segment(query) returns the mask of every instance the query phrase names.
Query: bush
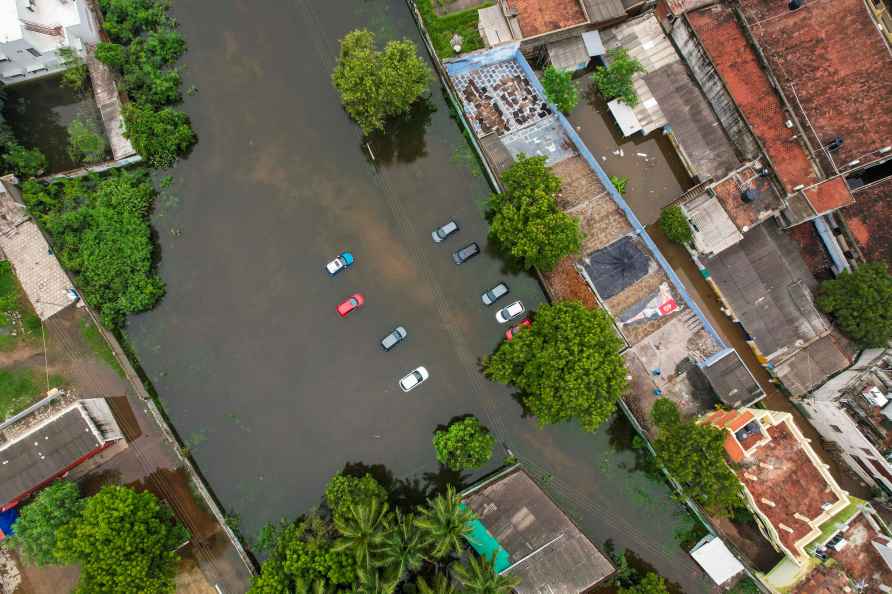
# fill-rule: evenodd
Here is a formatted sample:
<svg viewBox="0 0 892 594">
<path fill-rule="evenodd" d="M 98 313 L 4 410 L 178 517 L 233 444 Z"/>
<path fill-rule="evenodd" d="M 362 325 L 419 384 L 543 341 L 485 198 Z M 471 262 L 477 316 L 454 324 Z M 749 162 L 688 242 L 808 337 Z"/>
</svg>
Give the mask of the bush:
<svg viewBox="0 0 892 594">
<path fill-rule="evenodd" d="M 624 195 L 626 190 L 629 179 L 628 177 L 621 176 L 610 176 L 609 178 L 611 182 L 614 186 L 620 195 Z"/>
<path fill-rule="evenodd" d="M 664 578 L 654 572 L 647 572 L 643 578 L 636 584 L 632 586 L 619 588 L 618 594 L 669 594 Z"/>
<path fill-rule="evenodd" d="M 148 217 L 155 195 L 151 181 L 144 171 L 124 171 L 118 170 L 101 176 L 93 175 L 82 178 L 61 180 L 47 186 L 31 181 L 23 185 L 23 197 L 30 211 L 51 237 L 54 248 L 63 265 L 76 276 L 85 300 L 99 310 L 105 325 L 111 328 L 122 326 L 127 314 L 140 312 L 152 308 L 164 294 L 164 284 L 156 274 L 153 256 L 154 249 Z"/>
<path fill-rule="evenodd" d="M 547 98 L 558 107 L 558 109 L 564 113 L 569 113 L 574 109 L 578 102 L 578 93 L 572 79 L 572 73 L 568 71 L 560 71 L 550 64 L 545 70 L 542 78 L 542 82 Z"/>
<path fill-rule="evenodd" d="M 835 320 L 845 334 L 861 346 L 867 348 L 877 348 L 885 346 L 892 337 L 892 280 L 884 263 L 876 262 L 861 265 L 852 272 L 844 270 L 836 279 L 825 281 L 820 287 L 816 303 L 821 310 L 833 316 Z"/>
<path fill-rule="evenodd" d="M 472 416 L 452 423 L 444 430 L 437 430 L 432 441 L 436 451 L 437 460 L 451 469 L 456 471 L 477 469 L 485 464 L 491 459 L 495 443 L 495 439 L 485 427 L 481 425 L 478 419 Z"/>
<path fill-rule="evenodd" d="M 388 496 L 387 491 L 369 473 L 360 478 L 339 473 L 332 478 L 326 487 L 325 494 L 326 502 L 334 517 L 342 517 L 346 515 L 352 505 L 368 504 L 371 499 L 377 499 L 382 503 L 387 502 Z"/>
<path fill-rule="evenodd" d="M 171 167 L 178 157 L 184 154 L 194 145 L 196 138 L 188 117 L 185 113 L 169 107 L 156 110 L 150 106 L 142 106 L 132 103 L 125 106 L 123 113 L 126 126 L 124 134 L 132 143 L 135 149 L 154 167 Z"/>
<path fill-rule="evenodd" d="M 468 52 L 483 48 L 484 44 L 478 29 L 479 16 L 478 9 L 493 5 L 491 2 L 485 2 L 464 10 L 447 14 L 439 17 L 433 9 L 433 0 L 414 0 L 421 16 L 436 53 L 442 60 L 456 55 L 451 43 L 453 36 L 457 34 L 462 38 L 462 52 Z"/>
<path fill-rule="evenodd" d="M 4 158 L 6 164 L 17 176 L 25 178 L 36 177 L 43 174 L 46 170 L 47 166 L 47 160 L 44 154 L 36 148 L 28 149 L 17 143 L 8 144 Z"/>
<path fill-rule="evenodd" d="M 576 419 L 586 431 L 593 431 L 615 412 L 617 402 L 626 388 L 626 368 L 619 352 L 622 346 L 609 317 L 603 310 L 591 310 L 576 302 L 565 301 L 540 307 L 530 328 L 519 334 L 512 341 L 503 341 L 494 354 L 484 361 L 484 372 L 490 379 L 514 386 L 520 390 L 524 407 L 538 418 L 540 426 Z"/>
<path fill-rule="evenodd" d="M 491 219 L 490 236 L 506 255 L 516 260 L 526 269 L 536 268 L 547 273 L 564 257 L 579 250 L 582 238 L 578 221 L 557 209 L 556 195 L 560 188 L 560 181 L 545 165 L 545 157 L 527 157 L 519 155 L 516 162 L 503 173 L 502 180 L 506 191 L 490 196 L 489 209 Z"/>
<path fill-rule="evenodd" d="M 689 223 L 680 206 L 674 205 L 666 208 L 662 211 L 659 220 L 659 226 L 665 234 L 671 241 L 684 245 L 690 243 L 693 239 L 693 233 Z"/>
<path fill-rule="evenodd" d="M 113 68 L 121 68 L 127 59 L 127 49 L 122 45 L 109 42 L 99 42 L 95 49 L 95 55 L 98 60 Z"/>
<path fill-rule="evenodd" d="M 22 553 L 25 560 L 38 566 L 60 563 L 55 553 L 56 545 L 56 534 L 59 528 L 67 525 L 80 514 L 82 503 L 77 485 L 71 482 L 60 480 L 40 491 L 32 501 L 21 508 L 20 514 L 13 527 L 14 534 L 10 543 Z"/>
<path fill-rule="evenodd" d="M 79 119 L 75 119 L 69 125 L 67 129 L 69 140 L 68 153 L 73 161 L 81 163 L 95 163 L 103 160 L 106 154 L 107 144 L 105 137 L 96 130 L 96 126 L 91 121 L 90 125 Z"/>
<path fill-rule="evenodd" d="M 407 112 L 412 104 L 427 90 L 431 76 L 430 70 L 417 54 L 415 46 L 410 40 L 388 42 L 383 51 L 375 50 L 375 35 L 365 29 L 349 32 L 340 42 L 340 55 L 331 79 L 339 93 L 345 109 L 366 135 L 376 130 L 383 130 L 388 119 Z"/>
<path fill-rule="evenodd" d="M 58 52 L 62 60 L 62 64 L 65 68 L 62 77 L 62 85 L 74 91 L 81 92 L 84 88 L 89 74 L 88 69 L 83 59 L 79 56 L 70 48 L 60 48 Z"/>
<path fill-rule="evenodd" d="M 99 0 L 99 5 L 103 14 L 103 28 L 115 42 L 125 44 L 131 41 L 145 31 L 168 25 L 170 21 L 166 15 L 169 3 L 165 0 Z"/>
<path fill-rule="evenodd" d="M 605 100 L 618 99 L 630 107 L 634 107 L 638 102 L 638 97 L 635 91 L 632 79 L 636 73 L 644 73 L 645 69 L 640 62 L 630 56 L 625 48 L 616 48 L 608 51 L 608 66 L 597 68 L 593 75 L 593 82 Z"/>
</svg>

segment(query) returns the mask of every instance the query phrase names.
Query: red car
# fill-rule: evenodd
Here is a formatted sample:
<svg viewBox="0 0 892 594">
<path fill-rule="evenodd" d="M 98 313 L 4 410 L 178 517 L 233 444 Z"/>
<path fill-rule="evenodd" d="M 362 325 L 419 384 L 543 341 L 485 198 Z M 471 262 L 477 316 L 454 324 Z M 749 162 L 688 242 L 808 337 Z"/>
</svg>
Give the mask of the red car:
<svg viewBox="0 0 892 594">
<path fill-rule="evenodd" d="M 531 327 L 532 322 L 528 319 L 524 319 L 523 321 L 516 325 L 508 329 L 505 334 L 507 340 L 510 341 L 521 329 Z"/>
<path fill-rule="evenodd" d="M 363 306 L 364 302 L 364 298 L 362 294 L 356 293 L 346 299 L 337 306 L 337 312 L 342 317 L 347 317 L 349 314 Z"/>
</svg>

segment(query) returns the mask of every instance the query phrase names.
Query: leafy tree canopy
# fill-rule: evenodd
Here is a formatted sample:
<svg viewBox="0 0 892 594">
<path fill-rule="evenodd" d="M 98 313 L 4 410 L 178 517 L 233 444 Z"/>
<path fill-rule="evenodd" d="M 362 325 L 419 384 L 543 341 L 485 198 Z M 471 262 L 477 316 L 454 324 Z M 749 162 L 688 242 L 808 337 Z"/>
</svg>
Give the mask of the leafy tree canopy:
<svg viewBox="0 0 892 594">
<path fill-rule="evenodd" d="M 59 528 L 68 524 L 81 513 L 82 504 L 79 491 L 76 484 L 68 481 L 58 481 L 38 493 L 34 500 L 23 507 L 13 527 L 14 535 L 11 540 L 11 544 L 20 550 L 27 561 L 36 565 L 58 564 L 59 560 L 56 556 L 56 533 Z"/>
<path fill-rule="evenodd" d="M 28 149 L 17 143 L 7 144 L 4 160 L 8 168 L 19 177 L 28 178 L 39 176 L 45 173 L 48 164 L 47 159 L 43 153 L 36 148 Z"/>
<path fill-rule="evenodd" d="M 489 379 L 514 386 L 520 390 L 525 407 L 537 417 L 541 426 L 576 419 L 587 431 L 593 431 L 615 411 L 616 403 L 626 388 L 626 370 L 619 352 L 622 345 L 607 314 L 601 310 L 591 310 L 574 301 L 566 301 L 540 307 L 531 327 L 511 340 L 503 342 L 483 366 Z"/>
<path fill-rule="evenodd" d="M 107 148 L 106 138 L 97 130 L 96 124 L 84 122 L 80 119 L 75 119 L 68 126 L 67 130 L 69 138 L 68 152 L 73 161 L 84 163 L 95 163 L 104 159 Z"/>
<path fill-rule="evenodd" d="M 350 512 L 350 506 L 368 503 L 371 499 L 376 499 L 383 503 L 387 501 L 388 497 L 387 490 L 368 473 L 361 477 L 352 476 L 339 473 L 330 480 L 325 491 L 326 502 L 334 517 L 343 517 Z"/>
<path fill-rule="evenodd" d="M 542 82 L 547 98 L 558 107 L 558 109 L 564 113 L 569 113 L 574 109 L 578 102 L 578 93 L 572 79 L 572 72 L 559 70 L 550 64 L 543 73 Z"/>
<path fill-rule="evenodd" d="M 640 62 L 630 56 L 625 48 L 616 48 L 608 51 L 608 65 L 597 68 L 592 77 L 595 84 L 602 96 L 607 100 L 618 99 L 630 107 L 637 105 L 639 99 L 635 91 L 632 79 L 635 74 L 645 72 L 644 68 Z"/>
<path fill-rule="evenodd" d="M 618 591 L 619 594 L 669 594 L 665 581 L 663 577 L 654 572 L 648 572 L 638 583 L 633 586 L 620 588 Z"/>
<path fill-rule="evenodd" d="M 683 245 L 690 243 L 693 239 L 693 233 L 689 223 L 680 206 L 674 205 L 666 208 L 662 211 L 659 220 L 659 226 L 670 240 Z"/>
<path fill-rule="evenodd" d="M 166 0 L 99 0 L 99 5 L 103 14 L 103 28 L 115 42 L 125 44 L 137 37 L 144 31 L 167 25 L 170 21 L 166 14 L 169 4 Z"/>
<path fill-rule="evenodd" d="M 658 435 L 653 444 L 659 462 L 680 484 L 686 495 L 714 514 L 727 516 L 743 504 L 740 494 L 741 485 L 737 477 L 725 461 L 724 434 L 719 428 L 681 419 L 675 404 L 665 399 L 660 399 L 655 404 L 652 417 L 659 430 Z"/>
<path fill-rule="evenodd" d="M 839 326 L 846 335 L 863 347 L 881 347 L 886 345 L 892 337 L 892 280 L 884 263 L 876 262 L 861 265 L 852 272 L 844 271 L 835 279 L 826 281 L 821 285 L 816 302 L 821 310 L 833 316 Z"/>
<path fill-rule="evenodd" d="M 560 188 L 560 180 L 546 168 L 544 157 L 527 157 L 519 155 L 517 161 L 503 173 L 502 180 L 506 191 L 491 196 L 489 206 L 491 218 L 490 237 L 511 257 L 519 261 L 527 269 L 536 268 L 548 272 L 565 256 L 577 251 L 581 244 L 581 234 L 578 221 L 557 209 L 556 195 Z"/>
<path fill-rule="evenodd" d="M 174 589 L 174 578 L 178 556 L 174 551 L 188 536 L 182 528 L 176 525 L 168 508 L 149 492 L 138 493 L 130 488 L 115 485 L 107 486 L 86 500 L 80 515 L 57 531 L 56 555 L 64 562 L 80 564 L 79 592 L 141 592 L 147 594 L 173 593 Z"/>
<path fill-rule="evenodd" d="M 98 60 L 114 68 L 121 68 L 127 59 L 127 51 L 126 47 L 120 44 L 109 42 L 101 42 L 96 45 L 95 51 L 95 55 Z"/>
<path fill-rule="evenodd" d="M 150 106 L 141 106 L 135 103 L 130 103 L 125 106 L 123 111 L 126 127 L 124 134 L 131 142 L 136 150 L 154 167 L 171 167 L 179 155 L 185 154 L 194 145 L 196 138 L 186 114 L 170 107 L 157 110 Z"/>
<path fill-rule="evenodd" d="M 56 252 L 64 266 L 76 275 L 86 300 L 100 311 L 104 323 L 111 328 L 121 325 L 126 315 L 151 309 L 164 294 L 164 284 L 156 273 L 153 258 L 153 246 L 148 216 L 156 192 L 146 172 L 117 170 L 101 176 L 92 175 L 84 178 L 62 180 L 46 186 L 32 180 L 23 185 L 23 196 L 31 212 L 51 236 Z"/>
<path fill-rule="evenodd" d="M 521 581 L 520 577 L 509 574 L 501 574 L 496 573 L 491 562 L 474 554 L 469 554 L 465 563 L 453 565 L 453 571 L 459 581 L 464 587 L 464 592 L 471 594 L 510 594 Z"/>
<path fill-rule="evenodd" d="M 438 461 L 456 471 L 477 469 L 487 463 L 492 456 L 495 439 L 476 417 L 468 417 L 451 423 L 447 429 L 436 431 L 433 441 Z"/>
<path fill-rule="evenodd" d="M 347 34 L 340 42 L 340 55 L 332 77 L 333 84 L 338 91 L 345 109 L 367 135 L 376 130 L 383 130 L 387 119 L 407 112 L 412 104 L 427 90 L 431 76 L 429 68 L 417 54 L 415 45 L 409 40 L 389 41 L 382 52 L 376 49 L 374 34 L 366 30 L 356 30 Z"/>
</svg>

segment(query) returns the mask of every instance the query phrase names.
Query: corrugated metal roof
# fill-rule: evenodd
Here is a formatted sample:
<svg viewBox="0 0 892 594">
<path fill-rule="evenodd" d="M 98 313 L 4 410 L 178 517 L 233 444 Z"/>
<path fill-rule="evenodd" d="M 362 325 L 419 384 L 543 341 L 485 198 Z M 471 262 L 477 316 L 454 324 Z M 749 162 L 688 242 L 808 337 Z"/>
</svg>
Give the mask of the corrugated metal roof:
<svg viewBox="0 0 892 594">
<path fill-rule="evenodd" d="M 586 67 L 590 59 L 589 53 L 581 36 L 574 36 L 556 42 L 547 44 L 546 47 L 551 64 L 557 69 L 567 71 L 575 71 Z"/>
<path fill-rule="evenodd" d="M 625 8 L 622 3 L 622 0 L 581 0 L 591 23 L 602 23 L 625 16 Z"/>
</svg>

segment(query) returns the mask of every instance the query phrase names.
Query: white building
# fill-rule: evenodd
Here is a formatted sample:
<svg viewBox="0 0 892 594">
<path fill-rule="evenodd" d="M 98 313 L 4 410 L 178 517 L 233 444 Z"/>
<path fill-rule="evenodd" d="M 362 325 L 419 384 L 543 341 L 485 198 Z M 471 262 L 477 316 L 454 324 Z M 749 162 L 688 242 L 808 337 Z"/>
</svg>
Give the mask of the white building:
<svg viewBox="0 0 892 594">
<path fill-rule="evenodd" d="M 863 352 L 853 365 L 831 379 L 800 401 L 817 431 L 849 466 L 866 482 L 892 495 L 892 465 L 888 460 L 892 453 L 892 350 L 872 349 Z"/>
<path fill-rule="evenodd" d="M 63 68 L 58 49 L 70 48 L 80 55 L 84 55 L 84 44 L 98 42 L 98 26 L 90 11 L 87 0 L 0 0 L 0 83 L 12 84 L 59 71 Z"/>
</svg>

